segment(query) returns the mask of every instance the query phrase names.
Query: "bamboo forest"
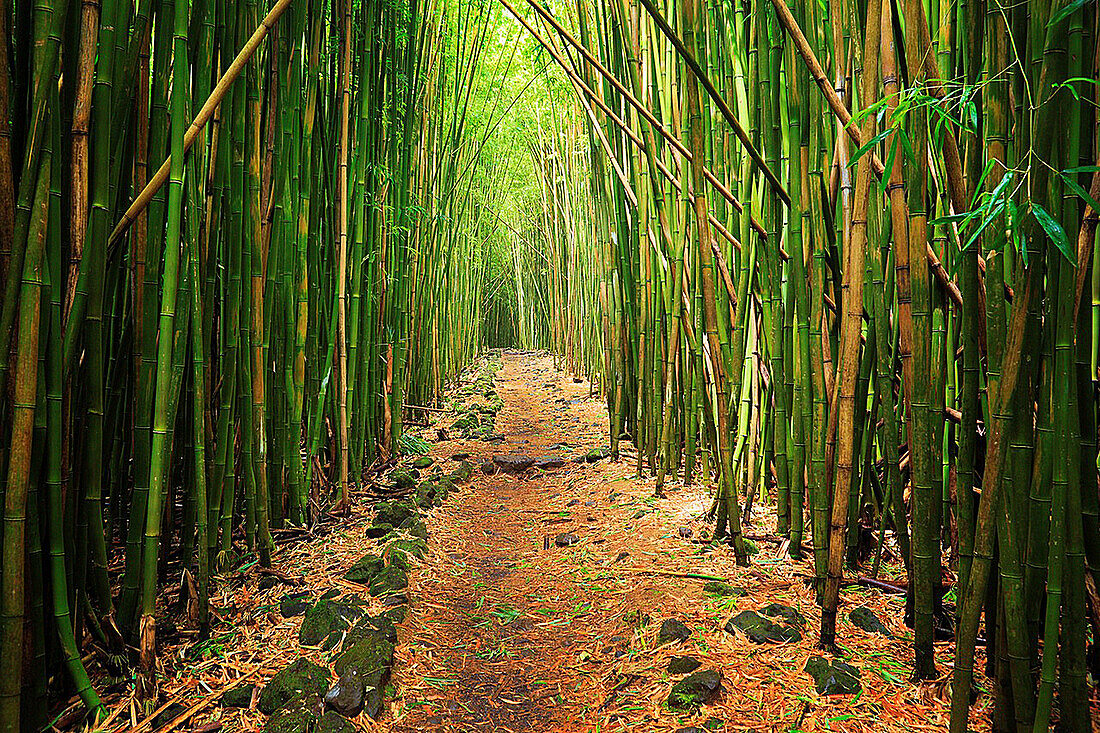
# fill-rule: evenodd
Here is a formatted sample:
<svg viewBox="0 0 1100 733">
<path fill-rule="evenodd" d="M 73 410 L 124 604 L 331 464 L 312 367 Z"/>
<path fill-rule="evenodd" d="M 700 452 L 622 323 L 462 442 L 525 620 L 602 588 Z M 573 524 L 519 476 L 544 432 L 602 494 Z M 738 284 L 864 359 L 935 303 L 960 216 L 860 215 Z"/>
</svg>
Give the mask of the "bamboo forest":
<svg viewBox="0 0 1100 733">
<path fill-rule="evenodd" d="M 49 731 L 490 732 L 1100 731 L 1100 4 L 1081 0 L 0 0 L 0 733 Z"/>
</svg>

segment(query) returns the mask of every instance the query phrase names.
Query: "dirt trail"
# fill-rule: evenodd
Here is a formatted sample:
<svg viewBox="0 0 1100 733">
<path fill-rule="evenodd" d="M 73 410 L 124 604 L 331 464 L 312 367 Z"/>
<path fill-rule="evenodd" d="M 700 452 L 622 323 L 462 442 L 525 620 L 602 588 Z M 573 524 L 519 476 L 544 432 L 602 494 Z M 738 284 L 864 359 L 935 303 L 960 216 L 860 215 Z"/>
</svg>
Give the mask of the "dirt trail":
<svg viewBox="0 0 1100 733">
<path fill-rule="evenodd" d="M 434 473 L 448 473 L 459 465 L 451 457 L 467 452 L 475 466 L 497 454 L 519 453 L 566 458 L 562 467 L 488 476 L 475 469 L 472 479 L 425 516 L 429 532 L 428 553 L 410 574 L 410 611 L 397 629 L 398 647 L 385 711 L 377 722 L 358 715 L 353 727 L 373 733 L 519 731 L 668 732 L 695 725 L 706 731 L 787 733 L 791 731 L 945 731 L 948 701 L 946 679 L 920 686 L 908 682 L 912 635 L 902 624 L 903 598 L 860 587 L 844 588 L 838 632 L 847 661 L 860 670 L 861 693 L 821 696 L 804 668 L 813 655 L 820 615 L 804 578 L 813 574 L 811 561 L 791 562 L 775 541 L 774 518 L 759 511 L 745 531 L 761 546 L 750 567 L 737 567 L 728 548 L 701 541 L 708 529 L 709 487 L 668 484 L 666 499 L 654 499 L 652 478 L 636 478 L 634 456 L 588 463 L 569 460 L 606 444 L 607 418 L 603 402 L 544 355 L 506 352 L 494 385 L 503 402 L 494 422 L 502 441 L 437 440 L 437 430 L 456 422 L 457 413 L 439 413 L 421 435 L 430 441 Z M 283 612 L 288 590 L 312 604 L 325 597 L 361 597 L 366 589 L 344 576 L 355 563 L 380 547 L 363 536 L 375 517 L 376 497 L 357 493 L 351 517 L 329 520 L 306 533 L 289 531 L 275 552 L 276 574 L 265 574 L 253 562 L 222 577 L 213 599 L 216 623 L 212 640 L 165 651 L 160 660 L 166 704 L 158 719 L 168 720 L 184 710 L 194 726 L 231 732 L 260 730 L 270 723 L 251 698 L 240 709 L 216 703 L 228 689 L 256 682 L 256 693 L 301 655 L 330 669 L 335 652 L 302 643 L 303 608 Z M 732 617 L 769 609 L 776 602 L 798 618 L 799 641 L 755 644 L 743 633 L 723 630 Z M 670 659 L 689 656 L 699 661 L 700 671 L 721 676 L 721 692 L 697 710 L 670 709 L 670 691 L 686 674 L 668 672 Z M 868 606 L 890 631 L 890 637 L 857 629 L 848 618 L 850 609 Z M 111 700 L 115 733 L 141 720 L 129 700 L 116 694 Z M 656 639 L 667 620 L 687 638 L 661 646 Z M 972 710 L 974 729 L 988 729 L 987 695 Z M 703 592 L 707 577 L 728 580 L 727 595 Z M 941 643 L 937 656 L 943 672 L 950 672 L 950 646 Z M 553 540 L 566 532 L 578 541 L 562 548 Z M 369 600 L 371 615 L 384 612 L 380 598 Z M 389 490 L 390 477 L 380 476 L 377 489 Z"/>
<path fill-rule="evenodd" d="M 564 658 L 592 628 L 587 616 L 608 609 L 604 603 L 593 609 L 593 596 L 569 577 L 571 568 L 562 561 L 569 552 L 555 546 L 551 535 L 572 531 L 581 537 L 586 514 L 567 522 L 555 512 L 563 485 L 575 485 L 585 472 L 582 464 L 568 463 L 553 474 L 520 477 L 503 473 L 488 476 L 477 470 L 474 481 L 431 519 L 433 557 L 416 576 L 414 612 L 405 626 L 416 630 L 405 645 L 394 677 L 409 712 L 394 725 L 395 731 L 453 728 L 464 730 L 566 730 L 581 714 L 574 698 L 578 681 L 569 666 L 578 660 Z M 550 357 L 507 356 L 494 384 L 504 403 L 495 424 L 504 441 L 495 445 L 477 441 L 449 441 L 435 446 L 438 460 L 456 452 L 469 452 L 475 466 L 497 454 L 555 455 L 568 459 L 598 446 L 606 432 L 606 420 L 587 397 L 589 389 L 553 369 Z M 585 507 L 598 514 L 603 507 Z"/>
<path fill-rule="evenodd" d="M 942 730 L 947 697 L 940 685 L 914 686 L 906 682 L 908 653 L 899 600 L 861 589 L 846 590 L 846 603 L 870 605 L 896 636 L 893 640 L 856 629 L 843 617 L 840 634 L 862 674 L 863 692 L 857 696 L 820 697 L 803 668 L 811 654 L 818 612 L 801 578 L 811 567 L 776 557 L 776 546 L 765 542 L 752 567 L 736 568 L 730 553 L 696 542 L 709 501 L 702 488 L 673 486 L 668 499 L 654 500 L 652 481 L 633 479 L 633 460 L 574 463 L 546 472 L 532 470 L 521 476 L 475 472 L 473 480 L 430 517 L 431 553 L 411 580 L 412 611 L 404 624 L 393 678 L 398 690 L 391 731 L 671 731 L 690 724 L 725 731 L 858 730 Z M 475 465 L 495 454 L 560 455 L 569 459 L 607 442 L 604 405 L 543 355 L 506 353 L 495 385 L 504 402 L 496 422 L 503 444 L 455 440 L 434 443 L 434 457 L 441 461 L 467 451 Z M 758 645 L 722 629 L 736 611 L 763 607 L 772 601 L 791 605 L 807 617 L 802 642 Z M 665 671 L 671 657 L 689 654 L 723 675 L 723 693 L 696 713 L 674 713 L 666 704 L 673 681 L 682 678 Z M 745 597 L 719 598 L 702 593 L 703 578 L 676 577 L 683 572 L 723 577 L 748 592 Z M 658 648 L 654 642 L 663 620 L 681 620 L 692 633 L 689 639 Z M 565 548 L 555 546 L 555 536 L 574 533 L 579 543 Z M 764 518 L 749 532 L 767 533 Z"/>
</svg>

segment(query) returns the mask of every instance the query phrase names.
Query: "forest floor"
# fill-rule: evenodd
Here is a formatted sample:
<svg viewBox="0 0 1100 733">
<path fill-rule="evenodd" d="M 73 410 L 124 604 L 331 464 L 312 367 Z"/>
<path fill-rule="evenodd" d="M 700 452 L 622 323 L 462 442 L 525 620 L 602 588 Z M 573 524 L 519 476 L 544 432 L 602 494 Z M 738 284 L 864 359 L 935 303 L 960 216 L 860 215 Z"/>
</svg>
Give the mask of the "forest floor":
<svg viewBox="0 0 1100 733">
<path fill-rule="evenodd" d="M 821 696 L 805 667 L 815 650 L 820 615 L 805 577 L 812 575 L 812 561 L 792 562 L 773 540 L 774 521 L 763 504 L 746 532 L 761 548 L 749 567 L 737 567 L 729 549 L 703 543 L 710 500 L 707 487 L 667 483 L 666 498 L 654 498 L 653 478 L 635 478 L 635 456 L 625 454 L 620 461 L 574 462 L 552 469 L 486 475 L 476 467 L 472 479 L 426 517 L 430 550 L 409 576 L 409 613 L 397 629 L 399 640 L 391 680 L 395 689 L 379 722 L 358 716 L 355 727 L 371 732 L 456 731 L 674 731 L 687 726 L 720 731 L 945 731 L 952 646 L 936 644 L 942 680 L 918 684 L 909 682 L 912 633 L 902 622 L 904 597 L 854 585 L 842 589 L 838 636 L 845 660 L 859 670 L 860 693 Z M 217 705 L 227 688 L 263 683 L 300 654 L 322 662 L 326 653 L 297 643 L 301 618 L 281 616 L 278 602 L 288 591 L 254 568 L 230 576 L 213 600 L 219 616 L 212 645 L 182 645 L 162 659 L 168 703 L 143 730 L 259 730 L 266 719 L 252 704 L 240 709 Z M 437 466 L 453 464 L 453 455 L 466 453 L 475 467 L 501 453 L 573 458 L 606 444 L 607 416 L 602 401 L 544 354 L 505 352 L 494 385 L 503 402 L 494 427 L 503 440 L 437 440 L 446 415 L 421 430 Z M 358 587 L 341 576 L 366 551 L 370 498 L 358 496 L 351 518 L 331 527 L 321 536 L 280 546 L 275 564 L 297 593 L 354 592 Z M 724 629 L 730 617 L 777 602 L 802 614 L 800 641 L 758 644 Z M 698 709 L 681 711 L 669 707 L 670 690 L 685 675 L 668 672 L 670 659 L 689 656 L 721 676 L 721 691 Z M 850 623 L 848 611 L 861 605 L 873 610 L 891 635 L 866 632 Z M 111 732 L 142 723 L 134 705 L 115 699 Z M 745 593 L 728 596 L 704 592 L 707 577 L 724 579 Z M 971 710 L 975 729 L 988 729 L 987 694 Z M 656 643 L 662 627 L 689 637 L 663 645 Z M 576 542 L 561 548 L 555 541 L 562 534 L 572 534 Z"/>
</svg>

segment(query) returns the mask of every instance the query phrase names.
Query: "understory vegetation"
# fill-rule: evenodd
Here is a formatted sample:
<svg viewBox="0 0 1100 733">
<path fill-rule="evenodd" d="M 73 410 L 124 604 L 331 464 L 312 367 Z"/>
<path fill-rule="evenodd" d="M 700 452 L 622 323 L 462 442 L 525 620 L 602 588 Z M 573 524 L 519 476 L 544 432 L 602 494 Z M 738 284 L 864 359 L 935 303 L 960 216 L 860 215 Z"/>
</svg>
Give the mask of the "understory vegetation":
<svg viewBox="0 0 1100 733">
<path fill-rule="evenodd" d="M 609 452 L 616 461 L 625 445 L 658 494 L 695 482 L 714 487 L 714 537 L 746 565 L 753 549 L 741 532 L 756 502 L 772 504 L 790 561 L 806 561 L 822 608 L 820 647 L 836 653 L 841 588 L 855 573 L 877 575 L 885 555 L 897 558 L 914 638 L 910 670 L 918 682 L 950 675 L 952 733 L 962 733 L 975 694 L 994 696 L 993 730 L 1089 731 L 1100 670 L 1100 483 L 1097 469 L 1100 171 L 1100 14 L 1095 0 L 725 0 L 50 0 L 0 0 L 0 492 L 0 731 L 39 730 L 73 693 L 95 717 L 104 712 L 92 678 L 122 680 L 156 702 L 157 622 L 172 590 L 200 638 L 209 632 L 211 584 L 246 560 L 270 567 L 274 540 L 349 510 L 349 495 L 408 446 L 405 426 L 438 405 L 464 366 L 487 348 L 544 348 L 597 386 L 610 414 Z M 992 690 L 974 686 L 975 666 L 984 663 Z"/>
</svg>

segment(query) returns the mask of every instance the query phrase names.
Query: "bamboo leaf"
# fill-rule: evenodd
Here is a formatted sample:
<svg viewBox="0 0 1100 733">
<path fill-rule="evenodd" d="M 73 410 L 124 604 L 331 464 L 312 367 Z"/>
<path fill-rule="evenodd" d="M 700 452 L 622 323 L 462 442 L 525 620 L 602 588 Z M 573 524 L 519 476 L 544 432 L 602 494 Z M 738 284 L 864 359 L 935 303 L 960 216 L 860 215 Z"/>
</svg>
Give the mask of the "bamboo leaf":
<svg viewBox="0 0 1100 733">
<path fill-rule="evenodd" d="M 1100 211 L 1100 205 L 1094 197 L 1075 180 L 1064 172 L 1060 172 L 1061 177 L 1069 188 L 1080 198 L 1084 200 L 1095 211 Z"/>
<path fill-rule="evenodd" d="M 892 133 L 893 129 L 886 129 L 876 135 L 857 150 L 852 156 L 848 164 L 850 167 L 856 164 L 861 157 L 873 149 L 879 143 Z"/>
<path fill-rule="evenodd" d="M 1066 5 L 1048 22 L 1047 27 L 1053 27 L 1059 23 L 1067 17 L 1094 0 L 1073 0 Z"/>
<path fill-rule="evenodd" d="M 1032 201 L 1031 206 L 1033 214 L 1040 225 L 1048 235 L 1068 262 L 1076 266 L 1075 252 L 1071 248 L 1066 233 L 1063 228 L 1046 209 Z"/>
</svg>

